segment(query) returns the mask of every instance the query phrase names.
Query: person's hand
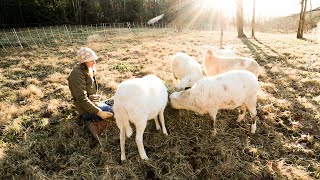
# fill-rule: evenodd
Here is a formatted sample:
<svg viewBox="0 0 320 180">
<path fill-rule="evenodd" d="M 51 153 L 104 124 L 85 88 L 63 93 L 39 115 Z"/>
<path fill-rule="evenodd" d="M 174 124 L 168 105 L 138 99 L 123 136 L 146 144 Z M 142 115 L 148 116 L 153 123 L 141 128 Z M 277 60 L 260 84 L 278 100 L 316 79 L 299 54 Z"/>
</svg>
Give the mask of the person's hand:
<svg viewBox="0 0 320 180">
<path fill-rule="evenodd" d="M 100 96 L 96 94 L 91 94 L 93 95 L 89 95 L 89 99 L 93 102 L 99 102 L 100 100 Z"/>
<path fill-rule="evenodd" d="M 96 114 L 103 119 L 105 119 L 109 118 L 113 116 L 113 113 L 111 113 L 106 111 L 98 110 L 100 111 Z"/>
<path fill-rule="evenodd" d="M 105 104 L 110 105 L 108 106 L 113 106 L 114 102 L 114 99 L 113 98 L 105 100 Z"/>
</svg>

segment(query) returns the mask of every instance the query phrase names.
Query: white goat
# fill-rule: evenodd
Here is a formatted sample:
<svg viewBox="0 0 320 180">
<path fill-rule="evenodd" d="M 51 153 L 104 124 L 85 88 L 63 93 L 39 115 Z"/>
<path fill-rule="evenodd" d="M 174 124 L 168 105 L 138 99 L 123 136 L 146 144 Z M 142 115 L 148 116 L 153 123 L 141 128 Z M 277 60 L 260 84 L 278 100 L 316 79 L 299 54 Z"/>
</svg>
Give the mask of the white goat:
<svg viewBox="0 0 320 180">
<path fill-rule="evenodd" d="M 180 81 L 179 82 L 176 86 L 177 89 L 183 89 L 187 87 L 191 87 L 194 83 L 203 77 L 202 69 L 200 64 L 194 59 L 187 54 L 183 53 L 176 53 L 173 57 L 171 62 L 172 70 L 174 77 L 178 79 Z"/>
<path fill-rule="evenodd" d="M 206 50 L 208 49 L 214 51 L 216 55 L 227 57 L 234 57 L 238 55 L 234 52 L 236 51 L 234 46 L 224 46 L 224 48 L 222 49 L 218 48 L 220 47 L 214 46 L 204 46 L 202 47 Z"/>
<path fill-rule="evenodd" d="M 154 119 L 156 125 L 156 129 L 159 130 L 160 128 L 159 123 L 157 117 L 159 115 L 162 128 L 163 134 L 167 135 L 167 132 L 164 121 L 164 116 L 163 114 L 168 101 L 168 96 L 167 89 L 163 81 L 154 75 L 148 75 L 141 78 L 130 79 L 120 83 L 114 96 L 114 103 L 113 108 L 117 125 L 120 130 L 120 140 L 121 156 L 121 160 L 126 160 L 125 151 L 125 136 L 130 137 L 132 134 L 132 129 L 130 126 L 129 121 L 136 125 L 136 142 L 141 159 L 148 159 L 144 148 L 143 141 L 143 134 L 147 124 L 147 120 Z"/>
<path fill-rule="evenodd" d="M 205 73 L 209 76 L 211 76 L 223 73 L 232 70 L 247 70 L 253 73 L 258 79 L 259 70 L 259 66 L 257 62 L 254 59 L 245 57 L 237 57 L 233 56 L 233 57 L 222 56 L 216 55 L 218 54 L 210 49 L 206 51 L 204 55 L 204 59 L 202 63 Z"/>
<path fill-rule="evenodd" d="M 215 124 L 216 116 L 219 109 L 234 109 L 241 106 L 241 112 L 239 116 L 237 121 L 240 122 L 245 115 L 246 109 L 247 107 L 251 114 L 251 118 L 255 120 L 251 127 L 251 133 L 255 133 L 256 129 L 256 109 L 257 95 L 259 88 L 259 84 L 257 79 L 254 74 L 248 71 L 242 70 L 233 70 L 216 76 L 208 77 L 204 78 L 196 82 L 190 89 L 183 91 L 179 92 L 175 92 L 170 95 L 170 100 L 173 108 L 180 109 L 184 109 L 191 110 L 197 112 L 201 114 L 209 113 L 212 118 L 213 125 L 214 129 L 214 136 L 217 132 Z"/>
</svg>

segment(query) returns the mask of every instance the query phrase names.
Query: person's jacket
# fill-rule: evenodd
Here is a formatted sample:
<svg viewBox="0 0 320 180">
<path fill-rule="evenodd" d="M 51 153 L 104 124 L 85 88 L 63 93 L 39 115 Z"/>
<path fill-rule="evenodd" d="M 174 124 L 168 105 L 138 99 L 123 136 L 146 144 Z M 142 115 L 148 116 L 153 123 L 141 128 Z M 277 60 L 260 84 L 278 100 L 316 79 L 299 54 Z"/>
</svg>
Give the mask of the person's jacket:
<svg viewBox="0 0 320 180">
<path fill-rule="evenodd" d="M 74 104 L 76 108 L 80 115 L 81 115 L 88 112 L 88 113 L 97 114 L 99 110 L 99 108 L 91 101 L 89 97 L 93 96 L 91 95 L 96 95 L 98 90 L 98 85 L 95 79 L 90 77 L 88 69 L 86 65 L 84 64 L 77 64 L 73 69 L 68 78 L 68 83 L 70 91 L 74 101 Z"/>
</svg>

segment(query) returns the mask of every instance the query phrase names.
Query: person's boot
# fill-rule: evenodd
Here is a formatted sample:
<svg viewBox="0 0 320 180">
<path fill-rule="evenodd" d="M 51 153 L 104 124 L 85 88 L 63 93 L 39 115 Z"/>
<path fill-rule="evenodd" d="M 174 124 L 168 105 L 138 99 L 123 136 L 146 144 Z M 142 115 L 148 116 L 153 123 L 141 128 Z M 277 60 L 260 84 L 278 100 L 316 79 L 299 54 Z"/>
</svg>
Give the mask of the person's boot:
<svg viewBox="0 0 320 180">
<path fill-rule="evenodd" d="M 87 123 L 87 127 L 88 127 L 92 135 L 97 142 L 102 146 L 99 136 L 102 133 L 108 128 L 111 124 L 112 119 L 113 119 L 113 116 L 111 120 L 111 117 L 105 120 L 90 122 Z"/>
</svg>

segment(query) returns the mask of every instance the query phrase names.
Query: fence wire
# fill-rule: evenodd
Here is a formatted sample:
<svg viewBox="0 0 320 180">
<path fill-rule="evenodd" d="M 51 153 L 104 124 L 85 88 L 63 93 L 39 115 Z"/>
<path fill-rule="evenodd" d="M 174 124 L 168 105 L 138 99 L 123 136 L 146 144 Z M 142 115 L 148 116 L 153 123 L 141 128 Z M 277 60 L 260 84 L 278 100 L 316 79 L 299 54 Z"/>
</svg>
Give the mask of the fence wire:
<svg viewBox="0 0 320 180">
<path fill-rule="evenodd" d="M 41 46 L 45 47 L 58 46 L 61 44 L 69 44 L 84 43 L 88 41 L 88 38 L 96 36 L 106 39 L 108 36 L 117 34 L 118 35 L 130 33 L 138 34 L 143 32 L 144 33 L 149 31 L 162 29 L 163 30 L 176 30 L 176 24 L 168 24 L 162 23 L 150 25 L 146 23 L 101 23 L 103 24 L 85 25 L 65 25 L 41 27 L 11 28 L 13 29 L 3 29 L 0 32 L 0 44 L 2 49 L 6 52 L 10 49 L 14 49 L 31 48 L 34 46 Z M 194 25 L 188 29 L 195 30 L 212 30 L 212 27 L 207 25 L 200 24 L 198 25 Z"/>
</svg>

